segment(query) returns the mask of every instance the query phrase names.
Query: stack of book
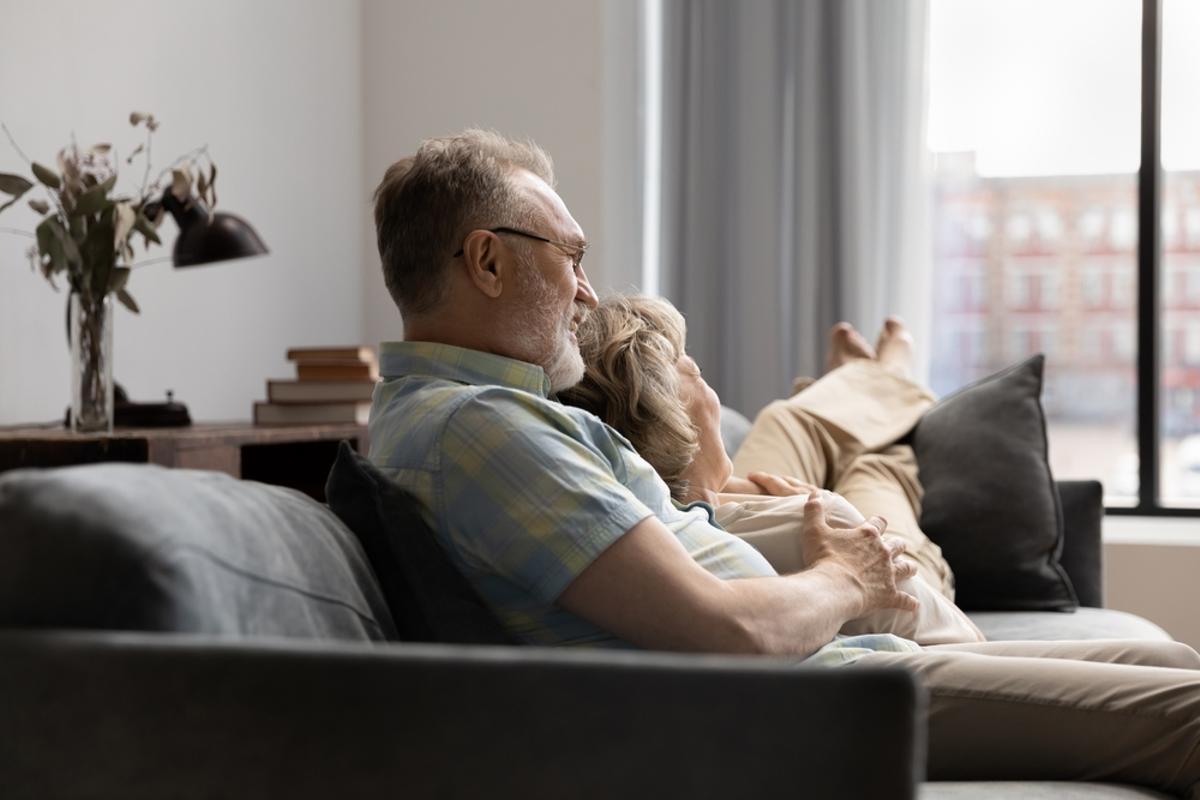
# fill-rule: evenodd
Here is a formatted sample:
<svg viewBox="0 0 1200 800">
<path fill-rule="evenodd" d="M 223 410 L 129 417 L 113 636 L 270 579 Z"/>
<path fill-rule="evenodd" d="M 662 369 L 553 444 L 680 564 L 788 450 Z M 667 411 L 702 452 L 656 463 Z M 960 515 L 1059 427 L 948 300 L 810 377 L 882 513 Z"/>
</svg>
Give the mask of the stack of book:
<svg viewBox="0 0 1200 800">
<path fill-rule="evenodd" d="M 320 347 L 316 348 L 293 348 L 288 350 L 286 358 L 296 364 L 297 376 L 296 380 L 269 380 L 267 384 L 267 402 L 254 403 L 254 424 L 259 425 L 281 425 L 347 423 L 366 425 L 373 391 L 378 379 L 378 367 L 374 351 L 368 347 Z"/>
</svg>

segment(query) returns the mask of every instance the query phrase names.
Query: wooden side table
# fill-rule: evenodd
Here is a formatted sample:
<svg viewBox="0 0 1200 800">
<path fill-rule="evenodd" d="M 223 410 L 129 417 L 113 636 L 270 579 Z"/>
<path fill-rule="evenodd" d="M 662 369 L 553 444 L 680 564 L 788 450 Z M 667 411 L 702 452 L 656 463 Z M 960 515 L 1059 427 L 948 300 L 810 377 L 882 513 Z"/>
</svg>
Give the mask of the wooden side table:
<svg viewBox="0 0 1200 800">
<path fill-rule="evenodd" d="M 54 467 L 103 462 L 151 463 L 168 467 L 215 470 L 241 478 L 295 488 L 323 502 L 325 480 L 341 440 L 349 440 L 361 454 L 367 452 L 367 429 L 353 424 L 264 427 L 235 422 L 231 423 L 201 423 L 179 428 L 117 429 L 111 434 L 77 434 L 62 427 L 0 427 L 0 472 L 23 467 Z"/>
</svg>

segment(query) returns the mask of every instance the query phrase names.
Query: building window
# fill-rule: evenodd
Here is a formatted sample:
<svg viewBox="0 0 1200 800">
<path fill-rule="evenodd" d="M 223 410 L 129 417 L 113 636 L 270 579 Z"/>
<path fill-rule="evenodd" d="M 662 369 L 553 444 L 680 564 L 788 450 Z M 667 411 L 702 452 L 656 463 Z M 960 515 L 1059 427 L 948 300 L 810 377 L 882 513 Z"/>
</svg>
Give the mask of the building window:
<svg viewBox="0 0 1200 800">
<path fill-rule="evenodd" d="M 1120 251 L 1130 250 L 1135 246 L 1137 238 L 1137 221 L 1134 208 L 1122 208 L 1114 214 L 1110 231 L 1109 243 L 1113 250 Z"/>
<path fill-rule="evenodd" d="M 1039 277 L 1040 290 L 1039 307 L 1046 310 L 1051 310 L 1059 308 L 1061 297 L 1061 288 L 1063 268 L 1055 264 L 1053 269 L 1043 272 Z"/>
<path fill-rule="evenodd" d="M 1094 267 L 1081 269 L 1081 299 L 1085 308 L 1090 309 L 1100 308 L 1106 304 L 1107 296 L 1107 271 Z"/>
<path fill-rule="evenodd" d="M 1011 267 L 1006 274 L 1008 304 L 1011 309 L 1018 310 L 1026 309 L 1031 305 L 1033 294 L 1033 276 L 1026 271 Z"/>
<path fill-rule="evenodd" d="M 1089 243 L 1094 243 L 1100 239 L 1105 229 L 1106 222 L 1104 210 L 1099 208 L 1089 208 L 1079 217 L 1079 231 L 1082 238 Z"/>
</svg>

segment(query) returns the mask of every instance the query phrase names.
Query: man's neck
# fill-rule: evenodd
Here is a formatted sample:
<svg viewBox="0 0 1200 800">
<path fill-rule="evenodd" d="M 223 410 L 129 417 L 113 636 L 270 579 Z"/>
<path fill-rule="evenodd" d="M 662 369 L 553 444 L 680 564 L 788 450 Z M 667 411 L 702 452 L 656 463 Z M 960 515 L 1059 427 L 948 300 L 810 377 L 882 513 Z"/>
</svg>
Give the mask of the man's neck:
<svg viewBox="0 0 1200 800">
<path fill-rule="evenodd" d="M 404 337 L 405 341 L 438 343 L 513 358 L 518 358 L 504 347 L 503 343 L 479 330 L 477 320 L 470 322 L 444 319 L 432 320 L 420 318 L 414 319 L 405 318 Z"/>
</svg>

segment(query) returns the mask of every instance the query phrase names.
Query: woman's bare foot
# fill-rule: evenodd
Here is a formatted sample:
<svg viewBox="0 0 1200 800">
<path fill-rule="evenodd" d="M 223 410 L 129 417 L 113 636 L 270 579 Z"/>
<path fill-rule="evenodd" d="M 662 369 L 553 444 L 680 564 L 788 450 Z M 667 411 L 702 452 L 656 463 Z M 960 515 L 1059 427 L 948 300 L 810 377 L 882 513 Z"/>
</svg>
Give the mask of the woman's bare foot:
<svg viewBox="0 0 1200 800">
<path fill-rule="evenodd" d="M 854 359 L 876 359 L 875 351 L 864 337 L 849 322 L 839 322 L 830 330 L 830 343 L 826 363 L 826 372 L 831 371 Z"/>
<path fill-rule="evenodd" d="M 887 369 L 910 379 L 913 373 L 913 337 L 902 321 L 896 317 L 889 317 L 885 321 L 876 344 L 879 363 Z"/>
</svg>

